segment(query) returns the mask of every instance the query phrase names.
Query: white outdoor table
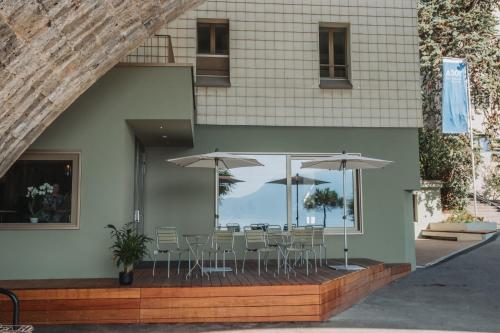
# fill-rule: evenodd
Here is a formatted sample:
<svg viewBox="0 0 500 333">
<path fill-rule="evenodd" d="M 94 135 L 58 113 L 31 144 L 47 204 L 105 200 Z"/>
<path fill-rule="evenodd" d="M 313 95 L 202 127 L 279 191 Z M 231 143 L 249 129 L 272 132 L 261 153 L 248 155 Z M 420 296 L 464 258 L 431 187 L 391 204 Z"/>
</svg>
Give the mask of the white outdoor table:
<svg viewBox="0 0 500 333">
<path fill-rule="evenodd" d="M 190 251 L 194 258 L 194 264 L 189 270 L 186 276 L 186 280 L 191 276 L 193 272 L 197 267 L 200 271 L 202 277 L 204 273 L 208 275 L 204 270 L 202 260 L 200 260 L 200 249 L 208 244 L 209 240 L 209 235 L 205 234 L 184 234 L 185 239 Z"/>
</svg>

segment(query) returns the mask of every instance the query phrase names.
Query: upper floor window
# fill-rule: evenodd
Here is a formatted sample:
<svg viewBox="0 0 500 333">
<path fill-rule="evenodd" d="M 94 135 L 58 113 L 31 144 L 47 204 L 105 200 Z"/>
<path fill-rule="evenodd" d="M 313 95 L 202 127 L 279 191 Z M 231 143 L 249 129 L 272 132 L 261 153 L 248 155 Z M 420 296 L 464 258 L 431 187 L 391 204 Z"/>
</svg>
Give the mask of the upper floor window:
<svg viewBox="0 0 500 333">
<path fill-rule="evenodd" d="M 196 71 L 196 81 L 198 86 L 227 86 L 230 84 L 229 77 L 229 24 L 228 20 L 209 19 L 205 20 L 198 20 L 197 27 L 197 48 Z"/>
<path fill-rule="evenodd" d="M 319 33 L 320 77 L 321 81 L 320 86 L 323 88 L 353 88 L 349 82 L 349 76 L 348 27 L 340 27 L 320 26 Z"/>
<path fill-rule="evenodd" d="M 0 180 L 0 229 L 74 229 L 78 228 L 79 187 L 80 163 L 79 153 L 59 152 L 30 152 L 24 154 L 8 171 Z"/>
</svg>

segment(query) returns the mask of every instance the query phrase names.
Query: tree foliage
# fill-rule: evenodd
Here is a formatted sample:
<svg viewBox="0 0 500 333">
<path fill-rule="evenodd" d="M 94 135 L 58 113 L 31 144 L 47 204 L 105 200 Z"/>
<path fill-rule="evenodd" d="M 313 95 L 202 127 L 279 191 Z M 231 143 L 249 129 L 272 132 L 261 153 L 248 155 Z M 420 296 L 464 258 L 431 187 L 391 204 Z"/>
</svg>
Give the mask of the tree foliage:
<svg viewBox="0 0 500 333">
<path fill-rule="evenodd" d="M 420 130 L 419 136 L 420 154 L 420 174 L 423 179 L 432 180 L 440 180 L 444 183 L 441 192 L 442 206 L 446 209 L 463 209 L 466 207 L 468 194 L 472 181 L 472 175 L 471 171 L 472 157 L 470 151 L 470 143 L 467 136 L 463 135 L 444 135 L 438 130 L 425 128 Z M 475 151 L 476 160 L 479 161 L 479 151 Z"/>
<path fill-rule="evenodd" d="M 500 10 L 500 2 L 496 0 L 419 0 L 418 7 L 421 70 L 422 82 L 423 111 L 425 126 L 432 128 L 440 128 L 441 122 L 442 58 L 449 57 L 466 58 L 469 63 L 471 99 L 475 112 L 484 114 L 486 134 L 490 137 L 497 137 L 500 133 L 500 40 L 496 35 L 496 27 L 498 20 L 494 14 L 495 10 Z"/>
<path fill-rule="evenodd" d="M 500 200 L 500 166 L 491 167 L 484 179 L 484 194 L 488 199 L 493 200 Z"/>
<path fill-rule="evenodd" d="M 304 202 L 304 207 L 309 210 L 311 209 L 322 210 L 323 212 L 323 224 L 326 228 L 326 212 L 338 206 L 341 206 L 342 198 L 338 196 L 338 195 L 335 191 L 328 188 L 321 189 L 317 188 L 314 193 L 306 198 Z"/>
<path fill-rule="evenodd" d="M 419 132 L 420 148 L 420 169 L 422 178 L 443 181 L 442 198 L 443 207 L 447 209 L 462 209 L 466 206 L 467 197 L 472 180 L 470 144 L 466 135 L 444 135 L 440 132 L 441 120 L 442 64 L 443 57 L 466 58 L 469 64 L 471 100 L 475 112 L 484 114 L 484 128 L 487 136 L 494 137 L 499 135 L 500 123 L 499 107 L 500 103 L 500 42 L 496 35 L 497 19 L 493 13 L 500 8 L 499 0 L 419 0 L 418 7 L 422 93 L 424 128 Z"/>
<path fill-rule="evenodd" d="M 219 170 L 219 177 L 223 176 L 228 178 L 228 180 L 224 182 L 219 181 L 219 198 L 223 198 L 225 197 L 231 192 L 235 185 L 235 183 L 229 180 L 233 177 L 232 173 L 228 170 Z"/>
</svg>

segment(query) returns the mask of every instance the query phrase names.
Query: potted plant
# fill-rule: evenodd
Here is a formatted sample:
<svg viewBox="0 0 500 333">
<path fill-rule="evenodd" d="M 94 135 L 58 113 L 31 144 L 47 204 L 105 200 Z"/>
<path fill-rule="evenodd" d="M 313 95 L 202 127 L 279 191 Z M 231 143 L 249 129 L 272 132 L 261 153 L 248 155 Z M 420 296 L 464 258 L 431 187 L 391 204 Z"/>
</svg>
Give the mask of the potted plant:
<svg viewBox="0 0 500 333">
<path fill-rule="evenodd" d="M 110 248 L 113 254 L 113 259 L 118 267 L 123 267 L 119 274 L 119 281 L 121 285 L 129 285 L 133 283 L 133 273 L 134 265 L 138 263 L 144 256 L 148 254 L 147 249 L 147 245 L 152 239 L 144 235 L 137 233 L 133 222 L 129 222 L 120 229 L 111 224 L 110 224 L 105 227 L 111 230 L 111 236 L 114 242 Z"/>
<path fill-rule="evenodd" d="M 43 209 L 43 202 L 47 195 L 51 195 L 53 191 L 53 186 L 47 183 L 45 183 L 37 187 L 33 186 L 27 187 L 27 192 L 26 197 L 28 200 L 28 209 L 31 223 L 38 223 L 38 221 Z"/>
</svg>

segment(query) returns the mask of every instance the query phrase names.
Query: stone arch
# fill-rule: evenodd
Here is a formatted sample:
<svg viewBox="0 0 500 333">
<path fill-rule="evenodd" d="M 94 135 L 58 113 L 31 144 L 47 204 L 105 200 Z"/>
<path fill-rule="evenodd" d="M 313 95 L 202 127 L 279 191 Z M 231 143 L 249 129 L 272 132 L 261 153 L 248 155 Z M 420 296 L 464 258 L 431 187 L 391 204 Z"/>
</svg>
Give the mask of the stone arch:
<svg viewBox="0 0 500 333">
<path fill-rule="evenodd" d="M 204 0 L 0 0 L 0 177 L 59 115 L 99 78 L 148 37 L 158 30 L 164 25 L 196 5 L 200 4 Z"/>
</svg>

